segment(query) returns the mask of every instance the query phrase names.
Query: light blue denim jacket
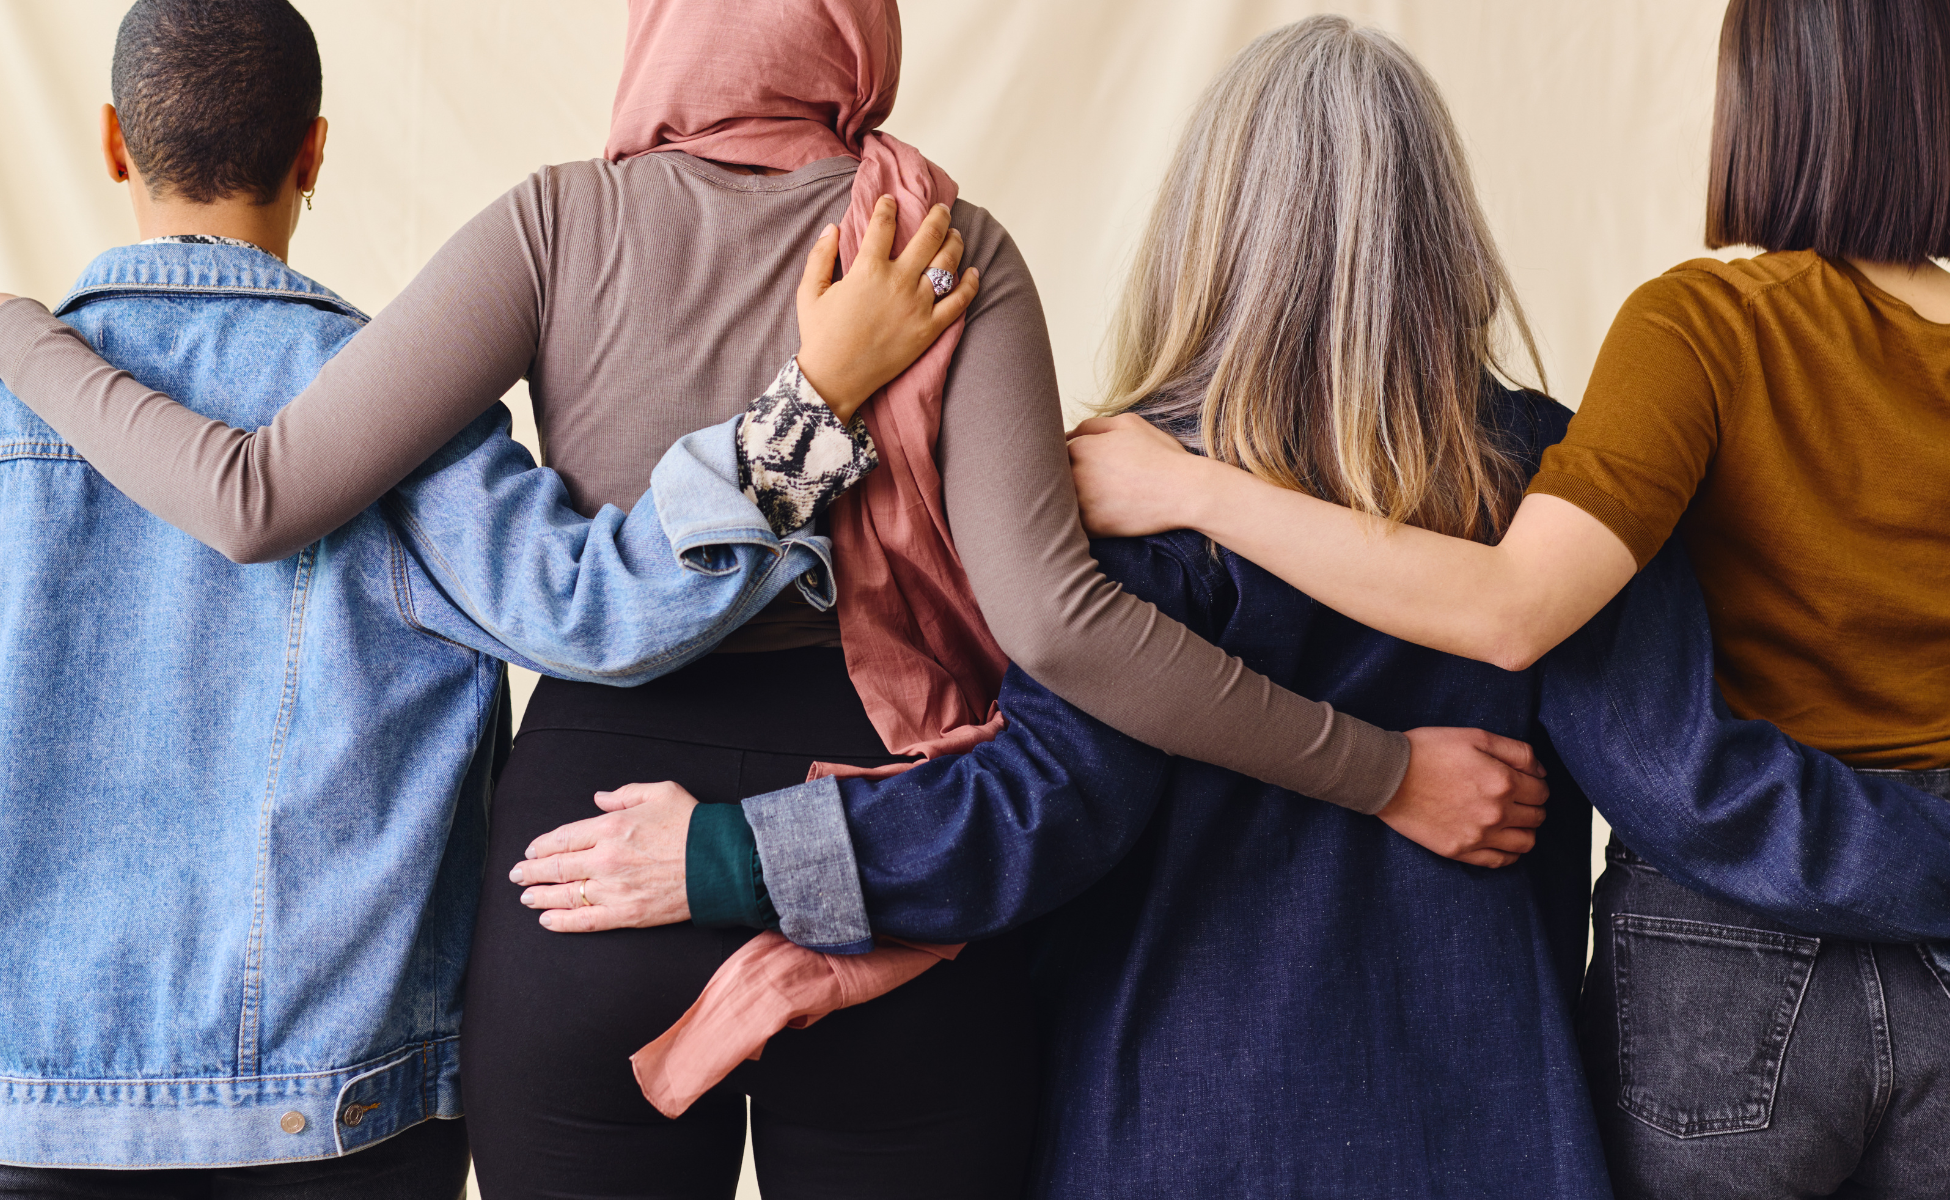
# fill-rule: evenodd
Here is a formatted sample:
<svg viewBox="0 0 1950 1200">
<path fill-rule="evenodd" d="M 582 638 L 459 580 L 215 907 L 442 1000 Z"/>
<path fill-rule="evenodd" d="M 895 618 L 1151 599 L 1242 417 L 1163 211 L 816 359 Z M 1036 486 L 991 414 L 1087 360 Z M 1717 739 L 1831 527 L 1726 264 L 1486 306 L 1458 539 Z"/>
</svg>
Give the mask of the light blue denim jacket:
<svg viewBox="0 0 1950 1200">
<path fill-rule="evenodd" d="M 740 491 L 731 424 L 691 435 L 657 467 L 652 490 L 630 515 L 609 507 L 589 521 L 571 511 L 561 482 L 507 437 L 507 413 L 497 405 L 386 499 L 283 562 L 238 566 L 132 504 L 5 389 L 0 389 L 0 1009 L 0 1163 L 156 1168 L 284 1161 L 345 1154 L 430 1118 L 460 1115 L 456 1070 L 459 993 L 483 862 L 487 802 L 506 658 L 564 677 L 639 683 L 695 659 L 790 584 L 821 608 L 831 603 L 827 545 L 802 531 L 781 541 Z M 365 318 L 333 293 L 253 248 L 172 244 L 122 247 L 97 258 L 58 312 L 108 360 L 201 413 L 244 428 L 265 424 L 359 328 Z"/>
</svg>

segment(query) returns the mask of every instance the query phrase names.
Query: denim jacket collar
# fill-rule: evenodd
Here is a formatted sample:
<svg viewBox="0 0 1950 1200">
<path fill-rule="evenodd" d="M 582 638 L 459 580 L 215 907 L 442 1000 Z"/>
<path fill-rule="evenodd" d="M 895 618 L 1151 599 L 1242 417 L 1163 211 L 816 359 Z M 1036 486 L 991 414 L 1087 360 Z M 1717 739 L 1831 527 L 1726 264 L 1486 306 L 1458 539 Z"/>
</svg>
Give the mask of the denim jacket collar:
<svg viewBox="0 0 1950 1200">
<path fill-rule="evenodd" d="M 221 294 L 295 300 L 345 315 L 364 323 L 370 318 L 327 287 L 292 269 L 287 263 L 260 249 L 217 244 L 179 243 L 149 243 L 116 247 L 98 256 L 83 273 L 73 290 L 54 311 L 62 317 L 90 302 L 111 296 L 163 292 Z"/>
</svg>

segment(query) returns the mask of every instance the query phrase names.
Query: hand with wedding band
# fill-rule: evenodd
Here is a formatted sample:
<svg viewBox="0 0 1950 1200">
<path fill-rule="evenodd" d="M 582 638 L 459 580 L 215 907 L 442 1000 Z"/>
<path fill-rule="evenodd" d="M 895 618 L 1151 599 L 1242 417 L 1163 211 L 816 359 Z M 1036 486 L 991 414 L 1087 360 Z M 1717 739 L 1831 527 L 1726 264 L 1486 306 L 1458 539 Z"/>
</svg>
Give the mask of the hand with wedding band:
<svg viewBox="0 0 1950 1200">
<path fill-rule="evenodd" d="M 618 928 L 657 926 L 689 920 L 685 865 L 690 815 L 697 802 L 678 784 L 633 784 L 594 796 L 603 815 L 564 825 L 536 839 L 527 849 L 527 858 L 510 870 L 510 881 L 525 886 L 521 903 L 541 911 L 540 924 L 554 932 L 590 932 Z"/>
<path fill-rule="evenodd" d="M 801 342 L 797 361 L 806 378 L 842 422 L 848 422 L 870 396 L 914 362 L 966 312 L 979 287 L 979 273 L 973 266 L 956 277 L 965 246 L 961 234 L 950 227 L 950 209 L 936 204 L 899 256 L 891 256 L 896 229 L 896 203 L 884 196 L 877 203 L 853 263 L 838 283 L 831 278 L 839 253 L 839 228 L 828 225 L 810 253 L 798 292 L 797 305 Z"/>
</svg>

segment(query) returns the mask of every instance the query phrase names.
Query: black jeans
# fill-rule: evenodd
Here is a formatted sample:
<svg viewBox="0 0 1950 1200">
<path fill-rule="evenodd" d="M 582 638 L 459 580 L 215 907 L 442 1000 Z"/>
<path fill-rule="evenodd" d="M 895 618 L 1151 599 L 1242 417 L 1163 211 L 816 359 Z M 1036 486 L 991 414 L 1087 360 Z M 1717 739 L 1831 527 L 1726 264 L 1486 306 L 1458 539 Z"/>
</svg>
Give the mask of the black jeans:
<svg viewBox="0 0 1950 1200">
<path fill-rule="evenodd" d="M 468 1132 L 462 1120 L 429 1120 L 376 1144 L 340 1158 L 261 1166 L 187 1170 L 114 1170 L 26 1168 L 0 1165 L 0 1200 L 457 1200 L 464 1192 L 468 1168 Z"/>
<path fill-rule="evenodd" d="M 1950 978 L 1939 978 L 1918 946 L 1814 938 L 1677 885 L 1614 840 L 1594 896 L 1595 945 L 1580 1015 L 1584 1058 L 1618 1200 L 1852 1197 L 1929 1200 L 1950 1196 Z"/>
<path fill-rule="evenodd" d="M 569 936 L 545 931 L 505 875 L 531 839 L 563 823 L 596 815 L 591 793 L 638 781 L 676 780 L 703 802 L 727 802 L 802 782 L 812 759 L 889 762 L 833 649 L 718 656 L 637 689 L 542 681 L 495 795 L 487 876 L 469 971 L 462 1041 L 462 1081 L 484 1198 L 725 1198 L 734 1195 L 744 1144 L 748 1095 L 756 1167 L 767 1199 L 933 1197 L 987 1200 L 1018 1195 L 1026 1168 L 1035 1104 L 1035 1043 L 1025 950 L 1016 936 L 980 942 L 889 995 L 771 1038 L 759 1062 L 747 1062 L 679 1119 L 665 1119 L 642 1096 L 626 1058 L 681 1016 L 719 965 L 755 932 L 679 925 Z"/>
</svg>

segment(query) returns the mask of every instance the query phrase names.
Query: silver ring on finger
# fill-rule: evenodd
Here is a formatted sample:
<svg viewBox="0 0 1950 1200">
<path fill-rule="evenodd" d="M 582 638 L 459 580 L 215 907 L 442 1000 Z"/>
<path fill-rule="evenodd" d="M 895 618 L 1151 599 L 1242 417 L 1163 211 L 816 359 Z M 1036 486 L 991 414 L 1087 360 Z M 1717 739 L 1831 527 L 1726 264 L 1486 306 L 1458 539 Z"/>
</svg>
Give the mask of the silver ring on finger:
<svg viewBox="0 0 1950 1200">
<path fill-rule="evenodd" d="M 588 898 L 586 892 L 587 879 L 578 882 L 578 895 L 580 902 L 579 906 L 590 906 L 592 902 Z"/>
<path fill-rule="evenodd" d="M 930 284 L 937 302 L 948 295 L 954 289 L 956 281 L 955 274 L 943 268 L 929 267 L 925 273 L 925 277 Z"/>
</svg>

